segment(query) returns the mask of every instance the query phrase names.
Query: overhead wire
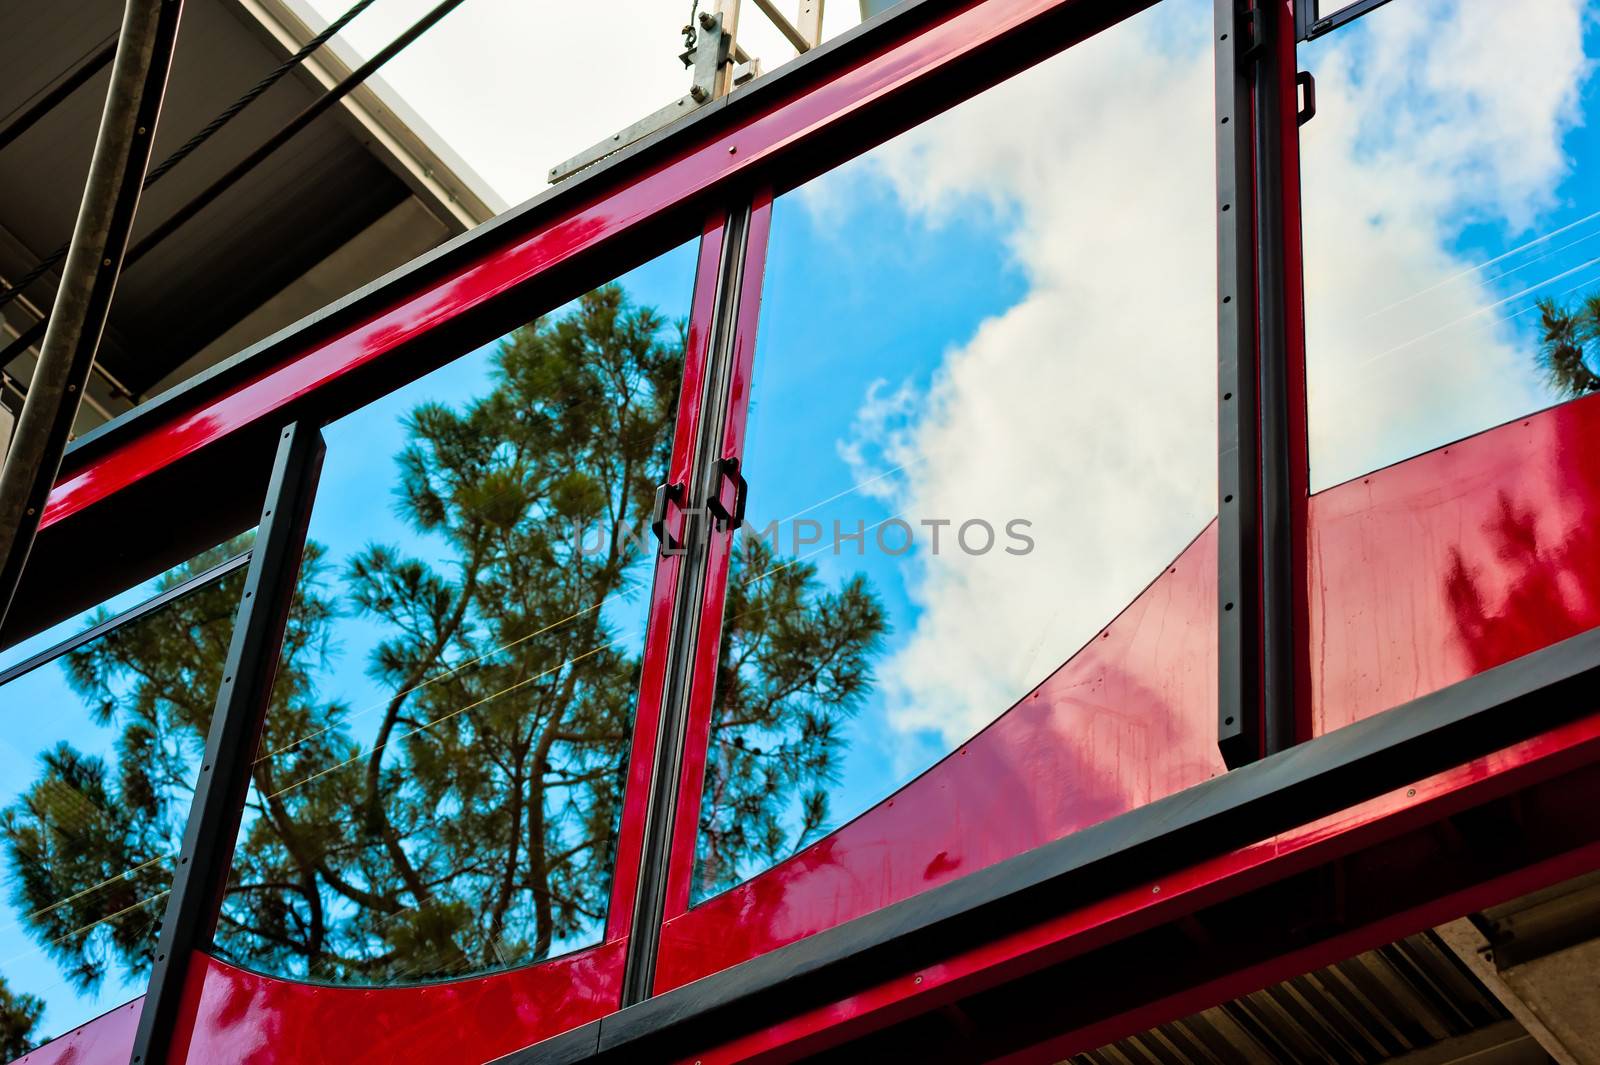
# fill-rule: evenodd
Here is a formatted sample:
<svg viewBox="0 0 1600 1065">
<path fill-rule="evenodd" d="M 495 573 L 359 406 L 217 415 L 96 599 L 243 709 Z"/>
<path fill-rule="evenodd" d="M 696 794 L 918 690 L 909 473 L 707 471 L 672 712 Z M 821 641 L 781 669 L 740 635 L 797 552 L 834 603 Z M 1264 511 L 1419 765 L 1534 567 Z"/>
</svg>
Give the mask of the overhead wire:
<svg viewBox="0 0 1600 1065">
<path fill-rule="evenodd" d="M 376 0 L 359 0 L 355 4 L 225 108 L 145 176 L 141 188 L 146 191 L 230 122 L 236 116 L 340 31 Z M 0 291 L 0 308 L 6 306 L 65 257 L 67 246 L 62 245 L 27 272 L 15 283 Z M 6 141 L 0 137 L 0 148 Z"/>
</svg>

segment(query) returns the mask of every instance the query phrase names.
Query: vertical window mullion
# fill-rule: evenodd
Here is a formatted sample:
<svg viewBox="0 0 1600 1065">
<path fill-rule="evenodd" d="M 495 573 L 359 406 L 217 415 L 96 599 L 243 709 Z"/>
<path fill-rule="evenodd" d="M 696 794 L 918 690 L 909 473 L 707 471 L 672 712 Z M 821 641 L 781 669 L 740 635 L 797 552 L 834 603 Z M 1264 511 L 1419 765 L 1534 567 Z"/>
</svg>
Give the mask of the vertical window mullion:
<svg viewBox="0 0 1600 1065">
<path fill-rule="evenodd" d="M 167 1059 L 190 966 L 197 950 L 207 943 L 217 917 L 264 717 L 269 702 L 324 450 L 321 432 L 313 425 L 295 422 L 281 433 L 214 713 L 167 904 L 131 1058 L 134 1065 Z"/>
<path fill-rule="evenodd" d="M 622 1006 L 648 998 L 653 988 L 660 926 L 665 921 L 673 855 L 678 845 L 673 833 L 682 799 L 679 788 L 684 761 L 691 687 L 700 641 L 697 636 L 708 570 L 707 502 L 715 490 L 716 469 L 728 400 L 734 331 L 751 213 L 747 204 L 730 210 L 724 224 L 708 227 L 701 255 L 709 254 L 711 241 L 719 237 L 715 275 L 703 270 L 696 286 L 713 279 L 714 291 L 696 293 L 690 335 L 704 353 L 702 387 L 694 413 L 692 442 L 680 435 L 668 484 L 683 484 L 683 545 L 676 561 L 676 588 L 670 631 L 665 635 L 667 659 L 647 805 L 636 895 L 622 989 Z M 665 533 L 660 546 L 663 551 L 673 550 Z"/>
</svg>

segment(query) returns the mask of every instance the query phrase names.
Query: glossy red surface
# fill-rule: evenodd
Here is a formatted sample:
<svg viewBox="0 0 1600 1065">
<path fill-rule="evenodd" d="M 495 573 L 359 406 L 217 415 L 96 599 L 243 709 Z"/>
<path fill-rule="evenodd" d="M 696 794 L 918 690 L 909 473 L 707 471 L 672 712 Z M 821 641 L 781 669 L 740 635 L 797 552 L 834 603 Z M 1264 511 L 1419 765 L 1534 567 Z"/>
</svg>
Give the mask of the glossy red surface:
<svg viewBox="0 0 1600 1065">
<path fill-rule="evenodd" d="M 657 987 L 670 988 L 902 899 L 1222 773 L 1216 745 L 1216 546 L 1214 525 L 1091 643 L 985 730 L 893 796 L 784 863 L 666 923 L 663 932 Z"/>
<path fill-rule="evenodd" d="M 1320 493 L 1312 499 L 1310 549 L 1312 678 L 1316 734 L 1322 734 L 1600 624 L 1600 440 L 1600 396 L 1554 408 Z"/>
<path fill-rule="evenodd" d="M 672 987 L 885 906 L 942 882 L 1182 789 L 1220 771 L 1214 744 L 1215 544 L 1211 529 L 1095 641 L 973 740 L 894 796 L 788 861 L 669 922 L 664 929 L 659 986 Z M 1322 493 L 1310 505 L 1313 715 L 1318 734 L 1379 712 L 1600 623 L 1600 491 L 1600 396 L 1556 408 Z M 1350 824 L 1365 824 L 1368 815 L 1357 809 Z"/>
<path fill-rule="evenodd" d="M 1600 714 L 1596 714 L 1315 822 L 1172 873 L 1156 883 L 1134 887 L 935 964 L 909 968 L 897 978 L 726 1043 L 697 1050 L 681 1061 L 705 1065 L 758 1060 L 797 1060 L 815 1050 L 982 987 L 995 986 L 1016 973 L 1079 955 L 1258 887 L 1559 774 L 1600 761 Z M 1276 958 L 1212 986 L 1191 988 L 1177 998 L 1149 1003 L 1134 1016 L 1106 1017 L 1092 1029 L 1074 1032 L 1049 1049 L 1018 1060 L 1058 1061 L 1071 1054 L 1287 978 L 1465 913 L 1594 869 L 1600 861 L 1600 843 L 1587 843 L 1558 858 L 1480 883 L 1470 893 L 1439 897 L 1421 912 L 1397 912 L 1379 923 Z"/>
<path fill-rule="evenodd" d="M 1280 134 L 1285 276 L 1285 317 L 1287 344 L 1288 433 L 1291 512 L 1290 525 L 1294 556 L 1295 696 L 1294 734 L 1297 741 L 1313 736 L 1309 642 L 1309 604 L 1307 575 L 1310 475 L 1302 225 L 1300 200 L 1299 89 L 1294 78 L 1297 70 L 1293 0 L 1282 0 L 1283 16 L 1279 19 L 1281 87 L 1284 96 Z"/>
<path fill-rule="evenodd" d="M 141 997 L 108 1012 L 53 1040 L 49 1043 L 15 1060 L 11 1065 L 128 1065 L 143 1001 Z"/>
<path fill-rule="evenodd" d="M 670 853 L 664 917 L 667 921 L 685 912 L 689 904 L 707 752 L 726 589 L 735 529 L 718 529 L 710 536 L 707 577 L 698 629 L 696 664 L 691 683 L 685 746 Z M 742 459 L 745 426 L 772 203 L 770 189 L 755 196 L 745 240 L 745 276 L 736 317 L 729 388 L 729 404 L 723 428 L 722 458 Z"/>
<path fill-rule="evenodd" d="M 606 934 L 608 941 L 629 936 L 634 915 L 650 789 L 660 725 L 669 647 L 668 633 L 681 573 L 682 556 L 659 555 L 648 610 L 646 645 L 641 669 L 639 699 L 629 761 L 628 778 L 618 836 L 618 848 Z M 723 215 L 709 220 L 701 238 L 685 348 L 685 357 L 668 479 L 675 482 L 686 481 L 701 420 L 719 264 L 726 225 Z"/>
<path fill-rule="evenodd" d="M 200 1065 L 269 1063 L 304 1065 L 409 1062 L 476 1065 L 614 1010 L 624 944 L 613 942 L 530 967 L 472 979 L 420 986 L 373 989 L 308 985 L 261 976 L 200 954 L 191 968 L 182 1015 L 192 1021 L 179 1029 L 169 1061 Z"/>
<path fill-rule="evenodd" d="M 915 92 L 919 81 L 936 72 L 941 65 L 1026 29 L 1032 21 L 1073 0 L 966 0 L 921 33 L 885 45 L 806 94 L 782 99 L 615 190 L 603 193 L 457 271 L 454 275 L 240 385 L 203 408 L 179 415 L 145 436 L 129 442 L 59 481 L 47 504 L 40 527 L 48 527 L 180 459 L 229 436 L 472 309 L 564 263 L 615 242 L 657 215 L 701 196 L 881 98 Z M 1149 0 L 1127 0 L 1130 14 Z"/>
</svg>

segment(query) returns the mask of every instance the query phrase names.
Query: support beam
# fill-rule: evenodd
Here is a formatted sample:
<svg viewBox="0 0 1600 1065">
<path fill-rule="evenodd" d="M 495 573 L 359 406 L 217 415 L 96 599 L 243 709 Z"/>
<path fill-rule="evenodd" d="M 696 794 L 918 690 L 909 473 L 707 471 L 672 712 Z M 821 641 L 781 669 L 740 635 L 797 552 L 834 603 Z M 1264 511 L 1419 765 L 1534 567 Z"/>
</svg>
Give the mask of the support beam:
<svg viewBox="0 0 1600 1065">
<path fill-rule="evenodd" d="M 1549 1056 L 1559 1065 L 1598 1065 L 1600 1057 L 1577 1055 L 1503 978 L 1493 959 L 1492 944 L 1469 918 L 1462 918 L 1439 927 L 1435 930 L 1447 946 L 1473 973 Z"/>
</svg>

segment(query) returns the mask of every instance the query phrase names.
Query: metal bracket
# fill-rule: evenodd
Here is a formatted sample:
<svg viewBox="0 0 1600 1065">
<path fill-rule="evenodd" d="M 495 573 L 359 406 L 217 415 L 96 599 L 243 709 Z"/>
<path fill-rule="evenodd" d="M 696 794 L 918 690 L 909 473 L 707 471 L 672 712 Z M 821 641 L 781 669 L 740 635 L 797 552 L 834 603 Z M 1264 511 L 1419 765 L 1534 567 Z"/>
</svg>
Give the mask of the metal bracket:
<svg viewBox="0 0 1600 1065">
<path fill-rule="evenodd" d="M 716 96 L 716 80 L 720 71 L 730 60 L 732 37 L 724 31 L 723 13 L 717 12 L 699 14 L 699 31 L 694 48 L 684 52 L 680 58 L 693 69 L 693 82 L 689 95 L 697 103 L 705 103 Z"/>
<path fill-rule="evenodd" d="M 686 483 L 679 481 L 662 483 L 657 487 L 653 503 L 650 528 L 660 544 L 661 552 L 666 555 L 681 554 L 685 549 L 685 513 L 683 508 L 686 491 Z M 670 511 L 676 509 L 676 517 L 669 526 Z"/>
<path fill-rule="evenodd" d="M 729 529 L 738 529 L 744 522 L 748 490 L 748 483 L 740 470 L 740 459 L 728 456 L 719 462 L 717 486 L 707 505 L 713 515 L 724 522 Z"/>
<path fill-rule="evenodd" d="M 693 80 L 689 93 L 550 169 L 547 180 L 552 184 L 558 183 L 663 128 L 716 97 L 718 79 L 724 67 L 735 60 L 750 66 L 753 61 L 735 46 L 732 35 L 725 32 L 723 13 L 699 13 L 696 26 L 685 27 L 686 39 L 692 39 L 693 44 L 680 55 L 680 59 L 693 70 Z M 740 81 L 736 72 L 734 82 Z M 754 74 L 746 73 L 746 80 Z"/>
<path fill-rule="evenodd" d="M 1303 104 L 1297 113 L 1297 126 L 1303 126 L 1312 120 L 1316 114 L 1316 90 L 1314 77 L 1310 71 L 1299 71 L 1296 75 L 1296 86 L 1300 92 Z"/>
</svg>

